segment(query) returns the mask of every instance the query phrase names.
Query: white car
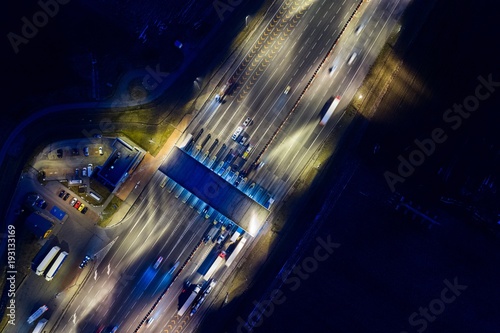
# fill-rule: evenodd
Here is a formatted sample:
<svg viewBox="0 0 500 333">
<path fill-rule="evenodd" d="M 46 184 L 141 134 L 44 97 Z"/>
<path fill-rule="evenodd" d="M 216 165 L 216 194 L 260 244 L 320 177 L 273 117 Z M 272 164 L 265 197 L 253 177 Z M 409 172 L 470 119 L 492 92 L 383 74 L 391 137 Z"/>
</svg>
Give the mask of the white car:
<svg viewBox="0 0 500 333">
<path fill-rule="evenodd" d="M 242 133 L 243 129 L 243 127 L 239 126 L 233 134 L 232 137 L 233 140 L 236 140 L 238 136 Z"/>
<path fill-rule="evenodd" d="M 99 154 L 102 155 L 103 155 L 103 149 L 104 148 L 100 147 L 97 149 L 99 150 Z"/>
<path fill-rule="evenodd" d="M 154 265 L 154 269 L 158 269 L 159 265 L 162 263 L 163 259 L 163 258 L 161 255 L 157 260 Z"/>
<path fill-rule="evenodd" d="M 355 30 L 355 34 L 357 35 L 362 31 L 365 26 L 364 22 L 363 24 L 360 24 Z"/>
<path fill-rule="evenodd" d="M 291 88 L 291 86 L 287 86 L 285 90 L 284 89 L 284 94 L 288 94 Z"/>
<path fill-rule="evenodd" d="M 248 126 L 250 124 L 251 120 L 251 118 L 247 117 L 245 121 L 243 122 L 243 126 Z"/>
<path fill-rule="evenodd" d="M 349 59 L 347 64 L 350 65 L 353 63 L 357 56 L 357 54 L 358 53 L 354 52 Z"/>
</svg>

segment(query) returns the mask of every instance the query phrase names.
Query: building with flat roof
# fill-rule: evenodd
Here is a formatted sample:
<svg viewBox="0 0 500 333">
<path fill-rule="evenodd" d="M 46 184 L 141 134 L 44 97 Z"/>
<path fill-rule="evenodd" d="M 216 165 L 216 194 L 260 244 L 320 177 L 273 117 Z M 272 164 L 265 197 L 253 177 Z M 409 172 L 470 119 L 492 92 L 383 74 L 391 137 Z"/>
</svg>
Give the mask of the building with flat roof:
<svg viewBox="0 0 500 333">
<path fill-rule="evenodd" d="M 119 185 L 125 181 L 129 174 L 131 174 L 143 159 L 145 155 L 145 151 L 128 143 L 123 138 L 116 138 L 113 142 L 111 146 L 114 149 L 106 161 L 102 166 L 95 168 L 99 171 L 94 172 L 96 179 L 111 191 L 115 190 Z"/>
</svg>

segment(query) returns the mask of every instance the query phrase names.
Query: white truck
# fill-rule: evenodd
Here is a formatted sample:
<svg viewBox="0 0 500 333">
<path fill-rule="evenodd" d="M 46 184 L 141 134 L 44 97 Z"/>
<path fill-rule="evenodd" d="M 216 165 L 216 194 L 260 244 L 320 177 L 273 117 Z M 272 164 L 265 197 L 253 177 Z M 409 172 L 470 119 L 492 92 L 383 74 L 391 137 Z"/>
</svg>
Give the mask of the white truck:
<svg viewBox="0 0 500 333">
<path fill-rule="evenodd" d="M 199 292 L 201 288 L 200 285 L 196 285 L 196 287 L 195 288 L 179 310 L 178 313 L 179 316 L 183 316 L 184 314 L 191 305 L 195 299 Z"/>
<path fill-rule="evenodd" d="M 45 305 L 43 305 L 29 317 L 27 321 L 29 325 L 30 324 L 32 323 L 36 320 L 44 313 L 48 310 L 48 307 Z"/>
<path fill-rule="evenodd" d="M 246 238 L 242 238 L 233 251 L 229 256 L 225 264 L 228 267 L 232 264 L 238 255 L 239 253 L 243 248 L 246 242 Z"/>
<path fill-rule="evenodd" d="M 66 251 L 62 251 L 64 252 L 61 252 L 54 263 L 49 270 L 45 278 L 47 281 L 51 281 L 59 269 L 66 258 L 68 254 Z"/>
<path fill-rule="evenodd" d="M 42 333 L 43 328 L 45 327 L 48 321 L 47 319 L 41 319 L 37 324 L 35 327 L 35 328 L 32 333 Z"/>
<path fill-rule="evenodd" d="M 336 96 L 334 100 L 333 100 L 325 114 L 320 121 L 319 125 L 323 126 L 326 124 L 335 110 L 340 102 L 341 97 L 340 96 Z"/>
<path fill-rule="evenodd" d="M 211 278 L 212 278 L 213 274 L 222 266 L 225 259 L 226 254 L 225 251 L 221 251 L 214 262 L 209 269 L 203 276 L 203 279 L 207 281 Z"/>
<path fill-rule="evenodd" d="M 44 274 L 45 271 L 49 265 L 59 252 L 60 251 L 60 247 L 56 246 L 54 246 L 44 258 L 38 266 L 36 272 L 36 274 L 40 276 Z"/>
</svg>

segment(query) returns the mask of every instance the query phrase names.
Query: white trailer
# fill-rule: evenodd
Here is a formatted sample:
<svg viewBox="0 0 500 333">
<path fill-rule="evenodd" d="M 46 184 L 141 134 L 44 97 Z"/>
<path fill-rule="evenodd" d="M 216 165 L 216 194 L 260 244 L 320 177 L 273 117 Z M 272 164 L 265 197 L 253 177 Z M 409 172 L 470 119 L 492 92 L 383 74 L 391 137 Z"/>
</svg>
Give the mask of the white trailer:
<svg viewBox="0 0 500 333">
<path fill-rule="evenodd" d="M 60 253 L 53 265 L 52 265 L 45 278 L 48 281 L 52 280 L 55 275 L 59 269 L 66 258 L 68 254 L 66 251 L 64 251 Z"/>
<path fill-rule="evenodd" d="M 39 318 L 42 314 L 48 310 L 48 307 L 45 305 L 42 306 L 28 318 L 27 322 L 28 322 L 29 325 Z"/>
<path fill-rule="evenodd" d="M 37 324 L 35 328 L 32 333 L 41 333 L 43 329 L 46 325 L 48 321 L 47 319 L 41 319 Z"/>
<path fill-rule="evenodd" d="M 192 304 L 201 288 L 200 285 L 197 285 L 188 298 L 184 303 L 180 309 L 179 308 L 178 314 L 179 316 L 183 316 L 184 314 L 191 305 Z"/>
<path fill-rule="evenodd" d="M 236 247 L 230 255 L 225 264 L 228 268 L 230 266 L 244 246 L 246 242 L 246 238 L 242 238 Z"/>
<path fill-rule="evenodd" d="M 42 276 L 45 271 L 49 265 L 56 256 L 60 250 L 60 247 L 56 246 L 54 246 L 44 258 L 40 264 L 38 266 L 36 272 L 37 275 Z"/>
<path fill-rule="evenodd" d="M 322 118 L 320 122 L 320 125 L 324 126 L 328 121 L 331 116 L 337 107 L 340 102 L 340 96 L 336 96 L 336 97 L 331 104 L 328 109 L 324 116 Z"/>
<path fill-rule="evenodd" d="M 218 268 L 220 268 L 224 262 L 226 253 L 223 250 L 217 257 L 216 259 L 209 269 L 205 275 L 204 273 L 203 279 L 207 281 L 211 278 Z"/>
</svg>

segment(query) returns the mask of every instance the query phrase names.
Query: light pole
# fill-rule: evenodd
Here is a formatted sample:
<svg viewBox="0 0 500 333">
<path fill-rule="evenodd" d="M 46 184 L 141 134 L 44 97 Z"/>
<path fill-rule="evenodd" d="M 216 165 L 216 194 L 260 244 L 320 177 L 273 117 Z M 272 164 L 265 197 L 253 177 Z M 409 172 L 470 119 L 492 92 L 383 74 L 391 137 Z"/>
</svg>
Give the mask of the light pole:
<svg viewBox="0 0 500 333">
<path fill-rule="evenodd" d="M 251 16 L 247 15 L 245 18 L 245 20 L 246 28 L 248 25 L 248 18 Z"/>
</svg>

